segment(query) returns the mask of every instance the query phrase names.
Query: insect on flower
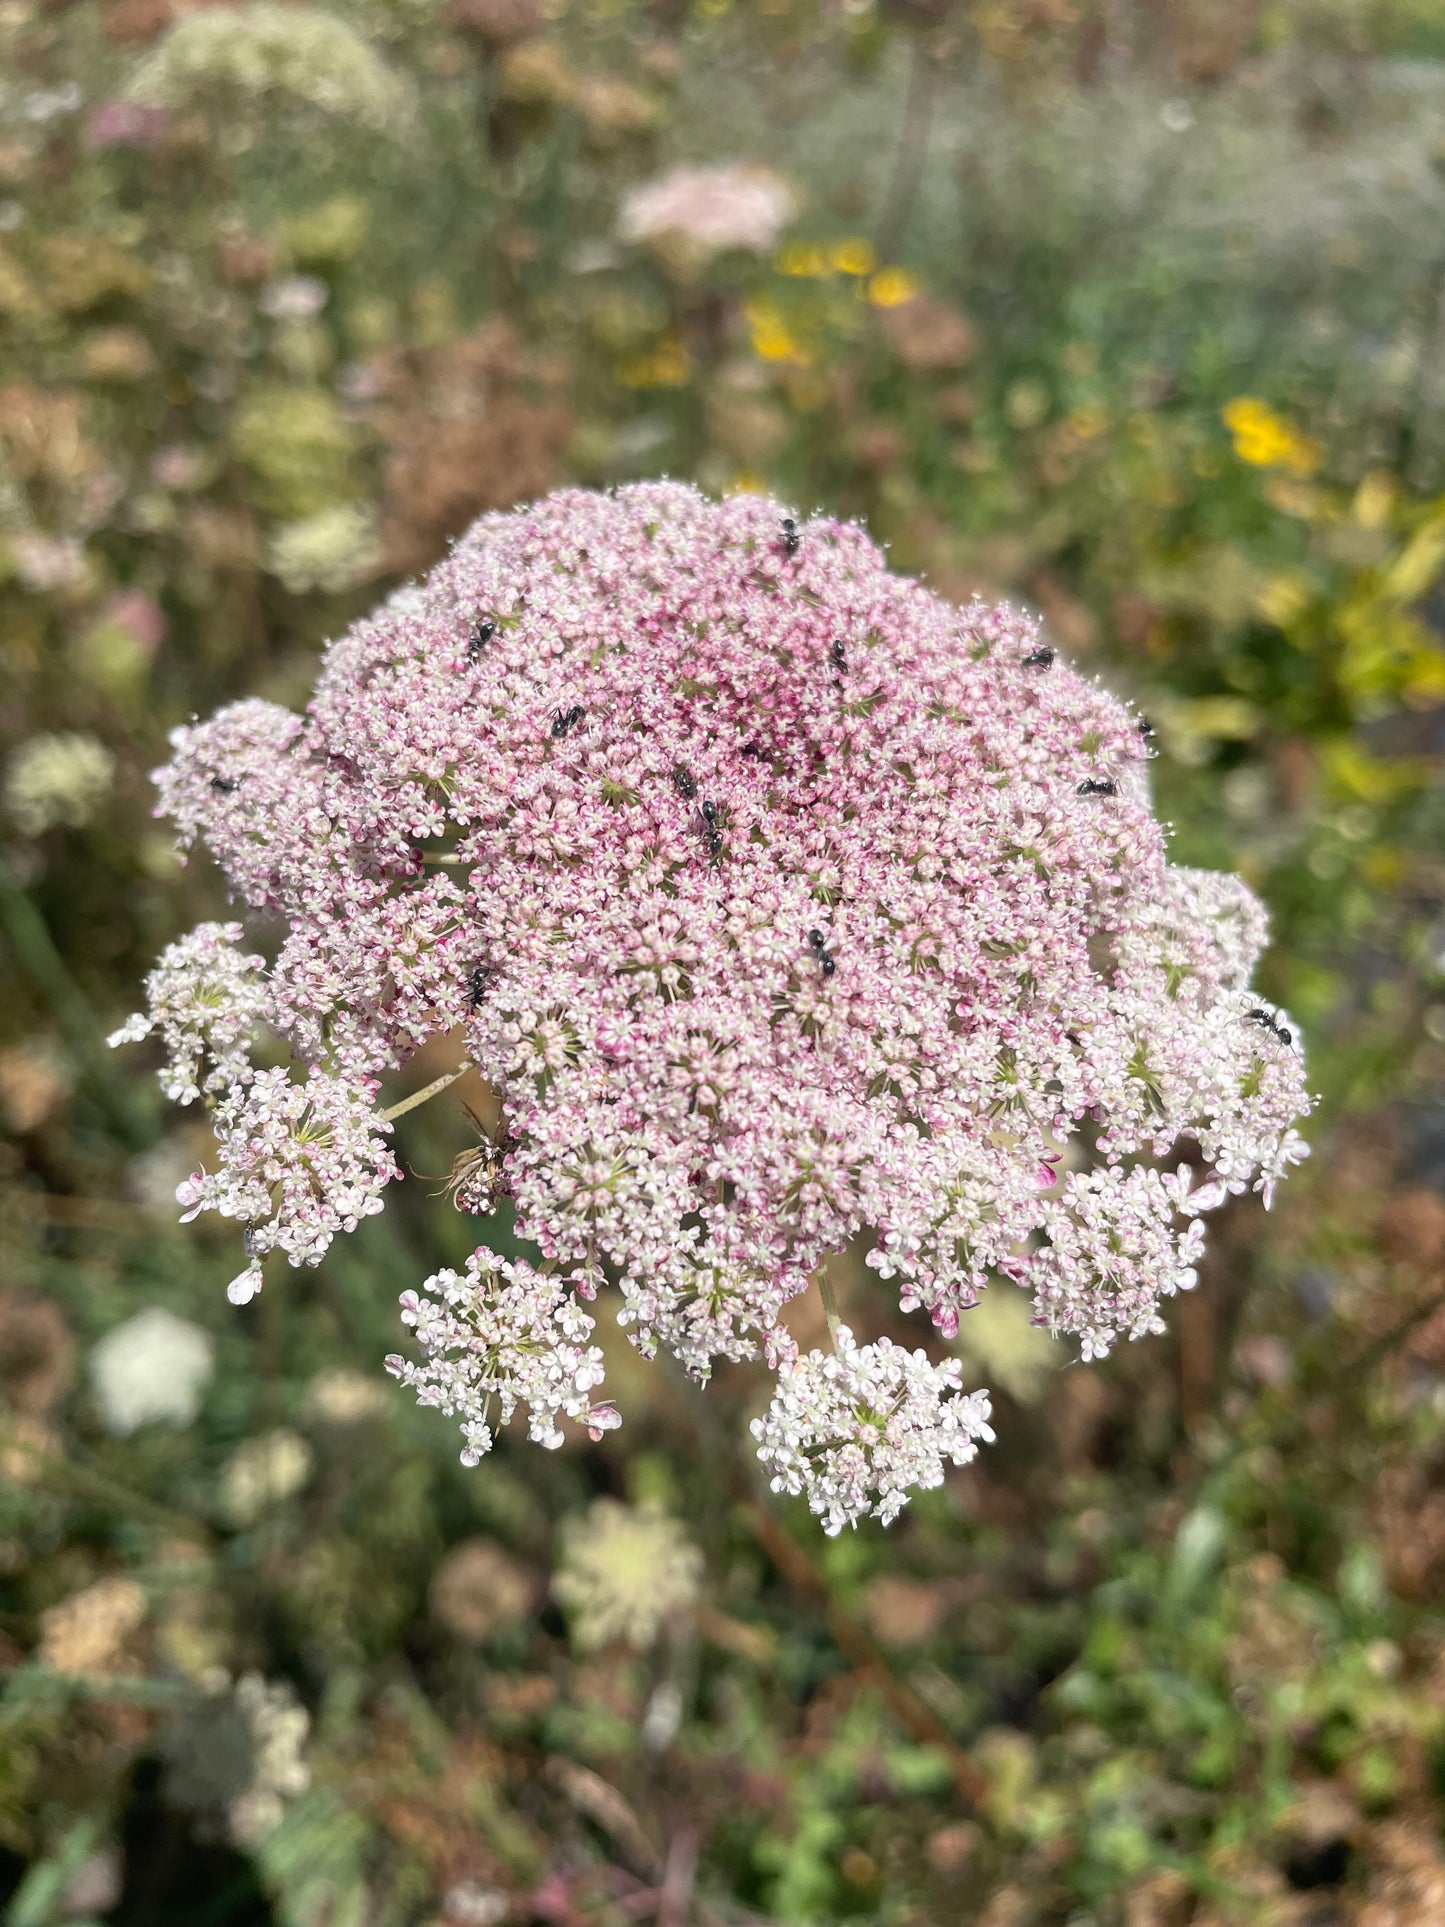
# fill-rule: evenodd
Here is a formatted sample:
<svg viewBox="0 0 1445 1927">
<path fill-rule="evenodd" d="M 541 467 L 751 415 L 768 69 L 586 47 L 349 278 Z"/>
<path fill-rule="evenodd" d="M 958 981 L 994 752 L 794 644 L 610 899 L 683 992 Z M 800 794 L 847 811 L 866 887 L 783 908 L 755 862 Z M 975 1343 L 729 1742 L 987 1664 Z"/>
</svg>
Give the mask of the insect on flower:
<svg viewBox="0 0 1445 1927">
<path fill-rule="evenodd" d="M 782 523 L 782 532 L 785 551 L 789 558 L 794 558 L 799 552 L 801 541 L 796 522 L 793 517 L 784 517 Z"/>
<path fill-rule="evenodd" d="M 1136 733 L 1147 743 L 1151 743 L 1155 738 L 1157 734 L 1155 726 L 1147 716 L 1140 716 L 1136 723 Z"/>
<path fill-rule="evenodd" d="M 1048 645 L 1043 645 L 1032 650 L 1022 659 L 1025 668 L 1049 669 L 1053 664 L 1057 655 L 1054 648 Z"/>
<path fill-rule="evenodd" d="M 554 714 L 550 732 L 553 738 L 560 738 L 565 736 L 585 718 L 587 712 L 584 706 L 577 704 L 564 711 L 560 710 Z"/>
<path fill-rule="evenodd" d="M 468 642 L 467 657 L 469 663 L 474 663 L 478 660 L 485 645 L 490 642 L 497 632 L 497 624 L 489 619 L 483 619 L 477 623 Z"/>
<path fill-rule="evenodd" d="M 688 768 L 679 763 L 673 768 L 672 779 L 675 787 L 683 797 L 690 800 L 696 797 L 697 789 L 696 781 Z"/>
<path fill-rule="evenodd" d="M 1112 797 L 1118 795 L 1117 784 L 1110 779 L 1101 779 L 1089 778 L 1081 782 L 1077 787 L 1076 793 L 1081 796 L 1089 796 Z"/>
<path fill-rule="evenodd" d="M 836 671 L 840 674 L 844 673 L 847 667 L 846 650 L 844 642 L 840 639 L 833 639 L 830 648 L 831 661 Z"/>
<path fill-rule="evenodd" d="M 1248 1012 L 1248 1021 L 1257 1024 L 1275 1037 L 1280 1043 L 1289 1048 L 1293 1048 L 1293 1033 L 1268 1012 L 1261 1008 L 1254 1008 Z"/>
<path fill-rule="evenodd" d="M 831 977 L 836 972 L 836 962 L 827 948 L 823 933 L 818 928 L 809 931 L 807 940 L 810 948 L 821 966 L 822 973 L 825 978 Z"/>
<path fill-rule="evenodd" d="M 500 973 L 494 965 L 480 964 L 473 968 L 469 976 L 466 993 L 466 1005 L 472 1012 L 479 1008 L 487 993 L 498 980 Z"/>
<path fill-rule="evenodd" d="M 704 842 L 710 856 L 715 860 L 721 856 L 724 847 L 720 827 L 720 814 L 717 804 L 710 800 L 704 799 L 699 806 L 699 814 L 702 820 Z"/>
<path fill-rule="evenodd" d="M 210 789 L 219 794 L 234 794 L 240 786 L 240 779 L 216 776 L 210 779 Z"/>
<path fill-rule="evenodd" d="M 506 1121 L 500 1122 L 495 1132 L 490 1132 L 469 1104 L 463 1104 L 464 1109 L 476 1130 L 478 1142 L 457 1154 L 449 1174 L 441 1181 L 441 1189 L 430 1195 L 448 1197 L 457 1211 L 474 1216 L 490 1216 L 504 1197 L 510 1195 L 510 1182 L 504 1167 L 510 1140 Z"/>
</svg>

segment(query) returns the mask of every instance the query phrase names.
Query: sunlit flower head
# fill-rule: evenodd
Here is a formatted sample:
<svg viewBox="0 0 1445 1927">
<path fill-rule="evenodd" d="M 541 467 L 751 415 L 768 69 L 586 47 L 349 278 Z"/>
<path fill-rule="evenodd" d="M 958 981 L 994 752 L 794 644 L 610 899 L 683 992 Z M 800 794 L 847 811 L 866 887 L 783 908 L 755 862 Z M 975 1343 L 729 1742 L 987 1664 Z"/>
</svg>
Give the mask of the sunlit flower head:
<svg viewBox="0 0 1445 1927">
<path fill-rule="evenodd" d="M 507 1193 L 534 1259 L 478 1252 L 402 1300 L 420 1354 L 390 1367 L 459 1423 L 472 1461 L 518 1409 L 543 1445 L 615 1426 L 593 1325 L 608 1304 L 640 1351 L 666 1350 L 701 1382 L 717 1360 L 763 1360 L 782 1376 L 759 1440 L 777 1479 L 807 1493 L 830 1527 L 896 1506 L 987 1437 L 987 1403 L 965 1394 L 956 1367 L 868 1334 L 918 1312 L 948 1341 L 985 1289 L 1027 1292 L 1037 1322 L 1094 1355 L 1158 1328 L 1160 1301 L 1194 1284 L 1203 1214 L 1233 1192 L 1271 1189 L 1304 1148 L 1294 1126 L 1306 1103 L 1296 1027 L 1248 987 L 1265 932 L 1260 906 L 1235 879 L 1171 866 L 1149 802 L 1150 726 L 1056 654 L 1031 620 L 1006 608 L 953 607 L 888 567 L 862 530 L 745 493 L 715 504 L 685 486 L 647 483 L 604 495 L 573 490 L 477 523 L 442 564 L 331 646 L 305 716 L 251 700 L 176 733 L 161 800 L 186 845 L 205 838 L 245 912 L 282 932 L 271 962 L 243 950 L 241 927 L 208 925 L 170 950 L 151 982 L 152 1010 L 118 1035 L 161 1034 L 168 1089 L 211 1107 L 221 1163 L 181 1185 L 187 1211 L 214 1208 L 244 1223 L 250 1261 L 231 1295 L 254 1296 L 270 1253 L 307 1265 L 375 1209 L 398 1170 L 378 1089 L 428 1038 L 451 1032 L 501 1104 L 502 1135 L 472 1151 L 456 1203 L 483 1213 Z M 860 1240 L 895 1303 L 847 1307 L 860 1341 L 800 1361 L 784 1314 L 826 1258 Z M 260 1068 L 249 1054 L 259 1028 L 281 1039 L 293 1067 Z"/>
</svg>

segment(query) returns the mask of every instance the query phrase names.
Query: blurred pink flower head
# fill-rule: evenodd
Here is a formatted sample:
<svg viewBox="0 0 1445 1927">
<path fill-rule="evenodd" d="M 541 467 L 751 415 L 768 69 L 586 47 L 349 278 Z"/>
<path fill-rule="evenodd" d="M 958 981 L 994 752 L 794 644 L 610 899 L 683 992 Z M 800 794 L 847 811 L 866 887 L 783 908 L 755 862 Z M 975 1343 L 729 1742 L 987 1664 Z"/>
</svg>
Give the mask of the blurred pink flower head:
<svg viewBox="0 0 1445 1927">
<path fill-rule="evenodd" d="M 166 632 L 165 617 L 159 605 L 150 595 L 138 590 L 124 590 L 110 597 L 101 610 L 102 621 L 126 631 L 147 655 L 153 653 L 163 640 Z"/>
<path fill-rule="evenodd" d="M 787 182 L 764 166 L 738 163 L 695 167 L 679 167 L 631 191 L 622 202 L 618 224 L 619 238 L 632 243 L 678 239 L 705 253 L 738 249 L 767 254 L 796 213 L 796 195 Z"/>
<path fill-rule="evenodd" d="M 85 142 L 93 151 L 114 147 L 133 147 L 147 152 L 153 149 L 164 139 L 173 117 L 166 108 L 122 100 L 112 100 L 100 104 L 86 117 Z"/>
<path fill-rule="evenodd" d="M 869 1513 L 885 1518 L 990 1438 L 988 1396 L 964 1390 L 959 1366 L 889 1342 L 881 1324 L 917 1312 L 947 1341 L 986 1289 L 1030 1294 L 1035 1321 L 1092 1356 L 1161 1328 L 1161 1301 L 1195 1285 L 1205 1213 L 1250 1187 L 1265 1194 L 1305 1150 L 1294 1124 L 1308 1105 L 1294 1024 L 1249 988 L 1265 918 L 1237 879 L 1171 865 L 1149 798 L 1150 727 L 1057 655 L 1027 616 L 977 602 L 961 610 L 895 573 L 860 528 L 745 495 L 714 504 L 689 487 L 657 482 L 599 495 L 578 490 L 478 522 L 441 564 L 331 646 L 304 716 L 252 699 L 176 732 L 160 795 L 186 846 L 204 837 L 248 913 L 282 935 L 274 960 L 242 950 L 243 925 L 205 925 L 168 950 L 122 1040 L 160 1033 L 170 1094 L 211 1108 L 221 1165 L 180 1185 L 187 1214 L 210 1207 L 245 1224 L 249 1268 L 230 1288 L 237 1303 L 254 1296 L 270 1253 L 307 1265 L 375 1210 L 399 1170 L 378 1089 L 430 1037 L 451 1033 L 502 1105 L 505 1134 L 465 1155 L 485 1171 L 478 1212 L 506 1194 L 542 1265 L 479 1250 L 402 1301 L 421 1359 L 387 1361 L 428 1403 L 459 1417 L 470 1461 L 518 1405 L 542 1444 L 616 1425 L 592 1331 L 605 1303 L 645 1356 L 664 1348 L 700 1381 L 718 1360 L 766 1359 L 778 1391 L 754 1435 L 778 1487 L 804 1493 L 831 1532 Z M 801 1356 L 784 1314 L 828 1258 L 860 1240 L 891 1297 L 859 1291 L 829 1350 Z M 282 1040 L 294 1068 L 261 1068 L 251 1042 L 261 1028 Z"/>
</svg>

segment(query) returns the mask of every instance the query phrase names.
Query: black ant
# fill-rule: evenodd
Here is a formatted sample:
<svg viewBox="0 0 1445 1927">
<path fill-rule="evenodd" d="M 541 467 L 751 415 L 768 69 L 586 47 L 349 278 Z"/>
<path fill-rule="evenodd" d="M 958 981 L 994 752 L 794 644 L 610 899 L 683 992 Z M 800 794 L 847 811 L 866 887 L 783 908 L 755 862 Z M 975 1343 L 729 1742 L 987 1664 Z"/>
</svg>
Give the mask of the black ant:
<svg viewBox="0 0 1445 1927">
<path fill-rule="evenodd" d="M 240 787 L 240 779 L 216 776 L 210 780 L 210 788 L 214 791 L 221 794 L 232 794 Z"/>
<path fill-rule="evenodd" d="M 684 765 L 679 763 L 673 768 L 672 779 L 675 787 L 684 798 L 691 800 L 696 796 L 696 782 L 690 770 Z"/>
<path fill-rule="evenodd" d="M 497 634 L 497 624 L 487 618 L 478 622 L 468 643 L 467 656 L 468 663 L 476 663 L 484 646 Z"/>
<path fill-rule="evenodd" d="M 564 736 L 585 718 L 586 710 L 584 706 L 577 704 L 564 711 L 555 712 L 550 731 L 553 738 L 560 738 Z"/>
<path fill-rule="evenodd" d="M 1117 795 L 1117 785 L 1110 779 L 1101 779 L 1089 778 L 1078 784 L 1076 793 L 1081 796 L 1095 796 L 1112 797 Z"/>
<path fill-rule="evenodd" d="M 469 976 L 465 1000 L 468 1008 L 473 1011 L 479 1008 L 487 993 L 497 980 L 500 974 L 494 966 L 479 964 L 472 969 Z"/>
<path fill-rule="evenodd" d="M 1293 1048 L 1293 1034 L 1288 1028 L 1282 1025 L 1263 1008 L 1255 1008 L 1248 1013 L 1248 1020 L 1256 1023 L 1268 1031 L 1284 1046 Z"/>
<path fill-rule="evenodd" d="M 782 522 L 783 544 L 788 558 L 795 558 L 802 543 L 795 520 L 790 517 L 785 517 Z"/>
<path fill-rule="evenodd" d="M 711 801 L 704 799 L 699 807 L 704 826 L 703 839 L 709 855 L 715 860 L 721 856 L 724 847 L 719 825 L 719 817 L 718 806 Z"/>
<path fill-rule="evenodd" d="M 1153 741 L 1157 733 L 1154 725 L 1147 716 L 1142 716 L 1137 720 L 1136 727 L 1137 734 L 1147 743 Z"/>
<path fill-rule="evenodd" d="M 832 663 L 837 673 L 841 675 L 846 671 L 847 665 L 845 643 L 839 639 L 834 639 L 831 644 L 830 651 Z"/>
<path fill-rule="evenodd" d="M 1050 645 L 1043 645 L 1033 650 L 1023 658 L 1023 667 L 1048 670 L 1056 660 L 1056 651 Z"/>
<path fill-rule="evenodd" d="M 832 977 L 836 969 L 836 961 L 827 949 L 823 933 L 816 928 L 808 933 L 807 941 L 809 946 L 821 967 L 824 978 Z"/>
</svg>

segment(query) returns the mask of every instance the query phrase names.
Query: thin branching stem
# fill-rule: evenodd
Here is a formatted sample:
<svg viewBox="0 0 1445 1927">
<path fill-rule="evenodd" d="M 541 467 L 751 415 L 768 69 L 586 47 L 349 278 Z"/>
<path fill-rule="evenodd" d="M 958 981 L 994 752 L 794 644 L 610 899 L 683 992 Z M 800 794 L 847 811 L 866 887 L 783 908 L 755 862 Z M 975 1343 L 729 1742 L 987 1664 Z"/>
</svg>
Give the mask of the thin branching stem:
<svg viewBox="0 0 1445 1927">
<path fill-rule="evenodd" d="M 442 1075 L 420 1090 L 385 1110 L 381 1115 L 387 1121 L 392 1121 L 419 1107 L 463 1077 L 472 1067 L 468 1062 L 449 1073 Z"/>
</svg>

